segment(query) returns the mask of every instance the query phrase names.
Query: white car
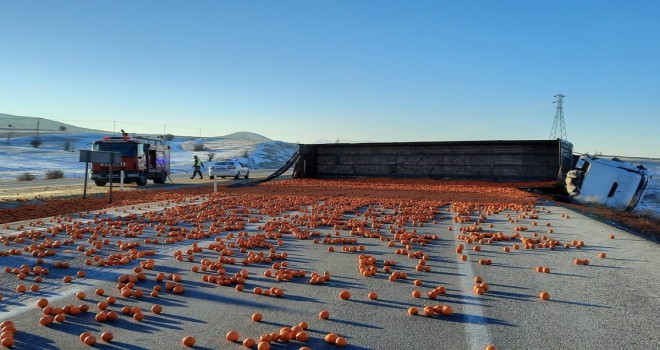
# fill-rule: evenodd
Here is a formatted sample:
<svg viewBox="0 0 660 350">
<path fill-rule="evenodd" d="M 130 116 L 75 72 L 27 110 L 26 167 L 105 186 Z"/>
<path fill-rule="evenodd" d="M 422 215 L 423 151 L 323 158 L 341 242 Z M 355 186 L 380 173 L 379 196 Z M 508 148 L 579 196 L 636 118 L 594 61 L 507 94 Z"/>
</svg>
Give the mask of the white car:
<svg viewBox="0 0 660 350">
<path fill-rule="evenodd" d="M 218 176 L 222 178 L 229 177 L 234 177 L 236 180 L 243 176 L 246 180 L 249 176 L 249 170 L 247 166 L 236 160 L 224 160 L 213 163 L 208 169 L 208 174 L 210 179 L 214 179 L 215 176 Z"/>
</svg>

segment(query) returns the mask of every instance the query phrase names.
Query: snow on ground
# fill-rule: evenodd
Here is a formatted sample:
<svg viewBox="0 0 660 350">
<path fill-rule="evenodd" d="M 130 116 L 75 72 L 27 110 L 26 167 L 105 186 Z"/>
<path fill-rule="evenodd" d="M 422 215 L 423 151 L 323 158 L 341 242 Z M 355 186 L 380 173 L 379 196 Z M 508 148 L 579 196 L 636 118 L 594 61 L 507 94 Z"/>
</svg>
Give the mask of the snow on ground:
<svg viewBox="0 0 660 350">
<path fill-rule="evenodd" d="M 31 145 L 37 136 L 22 136 L 0 141 L 0 182 L 16 181 L 21 174 L 28 173 L 42 179 L 49 170 L 61 170 L 65 177 L 83 177 L 85 172 L 85 163 L 79 163 L 79 150 L 86 150 L 91 149 L 93 141 L 101 139 L 108 134 L 94 133 L 42 133 L 38 138 L 41 142 L 38 148 Z M 191 172 L 193 155 L 198 155 L 206 164 L 211 163 L 208 159 L 211 154 L 214 161 L 235 158 L 247 165 L 252 169 L 276 169 L 282 166 L 296 151 L 299 145 L 276 141 L 265 141 L 250 139 L 243 140 L 219 137 L 209 138 L 175 137 L 173 141 L 169 142 L 171 149 L 171 173 L 180 173 Z"/>
</svg>

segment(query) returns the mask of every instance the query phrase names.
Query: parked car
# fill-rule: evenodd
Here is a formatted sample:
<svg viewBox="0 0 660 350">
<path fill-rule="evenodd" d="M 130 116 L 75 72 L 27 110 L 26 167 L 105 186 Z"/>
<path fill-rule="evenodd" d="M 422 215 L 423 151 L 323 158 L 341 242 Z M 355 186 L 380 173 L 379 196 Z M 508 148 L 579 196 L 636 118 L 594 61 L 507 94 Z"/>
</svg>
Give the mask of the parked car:
<svg viewBox="0 0 660 350">
<path fill-rule="evenodd" d="M 249 168 L 242 163 L 236 160 L 224 160 L 213 163 L 208 169 L 209 178 L 213 180 L 216 175 L 222 178 L 229 177 L 234 177 L 236 180 L 243 176 L 246 180 L 249 176 Z"/>
</svg>

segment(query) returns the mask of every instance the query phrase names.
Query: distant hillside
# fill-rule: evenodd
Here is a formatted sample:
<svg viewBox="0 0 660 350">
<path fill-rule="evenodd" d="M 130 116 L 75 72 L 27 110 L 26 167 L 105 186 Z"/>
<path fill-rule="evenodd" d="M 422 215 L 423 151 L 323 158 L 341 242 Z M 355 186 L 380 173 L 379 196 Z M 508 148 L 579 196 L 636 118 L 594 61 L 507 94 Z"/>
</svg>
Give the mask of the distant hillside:
<svg viewBox="0 0 660 350">
<path fill-rule="evenodd" d="M 62 131 L 80 133 L 83 132 L 101 132 L 103 131 L 78 127 L 73 125 L 44 118 L 18 116 L 0 113 L 0 132 L 4 133 L 9 132 L 18 132 L 22 133 L 29 132 L 37 132 L 37 127 L 40 132 Z"/>
<path fill-rule="evenodd" d="M 272 140 L 262 135 L 250 132 L 243 131 L 241 132 L 237 132 L 227 135 L 220 137 L 224 139 L 237 140 L 248 140 L 253 141 L 268 142 L 272 141 Z"/>
<path fill-rule="evenodd" d="M 106 131 L 85 128 L 44 118 L 11 115 L 11 114 L 0 113 L 0 137 L 4 137 L 9 133 L 15 136 L 22 135 L 31 135 L 37 133 L 37 126 L 39 132 L 62 132 L 85 133 L 110 133 Z M 262 135 L 246 131 L 242 131 L 218 137 L 220 139 L 242 141 L 270 142 L 274 140 Z"/>
</svg>

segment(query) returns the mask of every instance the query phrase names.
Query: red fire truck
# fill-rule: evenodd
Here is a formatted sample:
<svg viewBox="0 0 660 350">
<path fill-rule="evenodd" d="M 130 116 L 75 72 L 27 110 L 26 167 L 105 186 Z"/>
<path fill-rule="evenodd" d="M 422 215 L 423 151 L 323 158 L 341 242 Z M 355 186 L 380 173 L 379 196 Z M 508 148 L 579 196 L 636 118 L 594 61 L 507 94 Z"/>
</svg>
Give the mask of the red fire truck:
<svg viewBox="0 0 660 350">
<path fill-rule="evenodd" d="M 123 172 L 123 183 L 130 183 L 134 182 L 139 186 L 146 186 L 147 180 L 151 180 L 157 184 L 164 184 L 170 173 L 170 147 L 164 140 L 155 138 L 122 136 L 120 137 L 105 137 L 101 140 L 95 141 L 92 147 L 92 151 L 102 151 L 117 152 L 121 154 L 121 165 L 112 165 L 112 182 L 117 183 L 121 181 L 121 177 Z M 110 168 L 109 164 L 104 164 L 94 163 L 92 166 L 91 178 L 97 186 L 105 186 L 110 180 Z"/>
</svg>

